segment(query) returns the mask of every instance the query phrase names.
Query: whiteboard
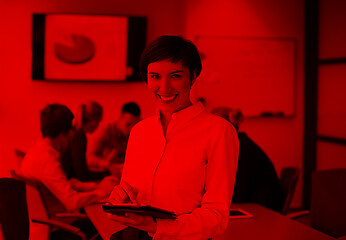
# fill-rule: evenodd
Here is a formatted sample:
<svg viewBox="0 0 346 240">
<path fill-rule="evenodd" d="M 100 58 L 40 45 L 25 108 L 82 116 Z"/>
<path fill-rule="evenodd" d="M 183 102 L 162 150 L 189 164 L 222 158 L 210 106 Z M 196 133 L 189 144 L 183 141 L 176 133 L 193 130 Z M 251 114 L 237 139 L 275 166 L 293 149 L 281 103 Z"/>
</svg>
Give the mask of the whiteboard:
<svg viewBox="0 0 346 240">
<path fill-rule="evenodd" d="M 292 39 L 252 38 L 219 37 L 211 36 L 198 36 L 195 42 L 201 54 L 203 67 L 201 75 L 196 82 L 193 90 L 195 98 L 204 97 L 207 105 L 212 108 L 222 106 L 241 109 L 245 116 L 293 116 L 295 112 L 296 51 L 296 41 Z"/>
</svg>

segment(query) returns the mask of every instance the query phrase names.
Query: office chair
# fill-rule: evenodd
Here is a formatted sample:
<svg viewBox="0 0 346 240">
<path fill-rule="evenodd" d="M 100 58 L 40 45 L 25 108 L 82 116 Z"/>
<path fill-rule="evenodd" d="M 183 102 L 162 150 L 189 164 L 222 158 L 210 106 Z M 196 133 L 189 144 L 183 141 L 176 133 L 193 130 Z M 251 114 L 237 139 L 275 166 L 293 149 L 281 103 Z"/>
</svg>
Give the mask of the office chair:
<svg viewBox="0 0 346 240">
<path fill-rule="evenodd" d="M 49 233 L 50 234 L 58 230 L 64 230 L 73 234 L 78 235 L 82 239 L 86 239 L 85 234 L 77 227 L 70 225 L 74 222 L 78 220 L 89 220 L 88 216 L 83 213 L 72 212 L 72 213 L 66 211 L 66 210 L 62 203 L 40 182 L 33 179 L 29 179 L 17 173 L 19 168 L 26 153 L 18 149 L 14 149 L 14 152 L 17 158 L 17 170 L 9 170 L 12 178 L 25 182 L 25 183 L 29 189 L 30 194 L 29 198 L 35 201 L 36 208 L 40 208 L 39 218 L 45 221 L 52 221 Z M 90 239 L 95 239 L 100 235 L 97 233 Z M 50 202 L 54 202 L 54 206 L 51 205 Z"/>
<path fill-rule="evenodd" d="M 16 179 L 8 178 L 0 178 L 0 222 L 3 236 L 5 240 L 29 240 L 29 218 L 27 205 L 26 186 L 25 182 Z M 30 220 L 34 223 L 44 224 L 52 227 L 56 227 L 75 234 L 79 236 L 82 240 L 86 239 L 85 235 L 78 228 L 55 221 L 47 219 L 39 218 L 33 218 Z"/>
<path fill-rule="evenodd" d="M 285 197 L 285 199 L 282 210 L 281 209 L 281 214 L 286 215 L 288 211 L 291 202 L 295 191 L 300 172 L 299 168 L 293 167 L 286 167 L 282 169 L 280 176 L 280 181 Z"/>
<path fill-rule="evenodd" d="M 44 212 L 41 216 L 33 218 L 32 222 L 38 223 L 49 224 L 50 226 L 50 230 L 49 234 L 55 231 L 59 230 L 63 230 L 69 232 L 78 236 L 82 239 L 87 239 L 84 233 L 78 228 L 69 224 L 73 223 L 76 219 L 88 219 L 87 215 L 80 213 L 69 213 L 65 212 L 59 213 L 55 213 L 55 215 L 52 215 L 52 210 L 48 205 L 43 195 L 42 188 L 45 186 L 37 181 L 30 179 L 24 177 L 19 175 L 13 170 L 10 171 L 13 179 L 20 181 L 27 185 L 34 194 L 38 195 L 43 206 Z M 97 234 L 90 239 L 94 239 L 99 235 Z"/>
<path fill-rule="evenodd" d="M 317 171 L 312 174 L 312 180 L 311 203 L 310 210 L 311 214 L 310 218 L 312 227 L 333 237 L 341 237 L 346 235 L 346 169 L 331 169 L 329 170 Z"/>
<path fill-rule="evenodd" d="M 41 182 L 26 178 L 25 177 L 18 174 L 22 161 L 26 154 L 25 152 L 16 148 L 14 150 L 15 155 L 17 158 L 17 166 L 16 170 L 10 170 L 10 173 L 12 177 L 13 178 L 24 181 L 25 183 L 34 189 L 38 194 L 39 192 L 40 199 L 45 209 L 46 214 L 47 212 L 47 217 L 51 219 L 62 218 L 70 218 L 87 219 L 89 218 L 85 215 L 87 214 L 75 213 L 67 213 L 62 203 L 58 208 L 58 210 L 63 210 L 65 211 L 63 212 L 57 212 L 57 207 L 53 209 L 49 206 L 48 202 L 61 202 L 56 199 L 56 198 Z"/>
<path fill-rule="evenodd" d="M 39 201 L 44 205 L 40 208 L 45 210 L 44 212 L 32 218 L 32 223 L 38 223 L 50 225 L 50 229 L 48 239 L 50 238 L 50 234 L 55 231 L 59 230 L 63 230 L 71 233 L 80 237 L 80 239 L 85 240 L 87 239 L 84 233 L 78 228 L 69 224 L 73 222 L 76 218 L 87 218 L 86 214 L 72 213 L 62 213 L 55 216 L 51 216 L 51 212 L 41 194 L 39 185 L 41 184 L 37 181 L 25 178 L 19 175 L 13 170 L 10 171 L 12 176 L 12 180 L 20 181 L 25 186 L 30 189 L 27 193 L 36 195 L 40 197 Z M 64 218 L 72 221 L 64 222 Z M 33 196 L 27 196 L 30 198 Z"/>
<path fill-rule="evenodd" d="M 29 239 L 29 219 L 27 206 L 26 199 L 26 192 L 25 183 L 20 181 L 8 178 L 1 178 L 0 181 L 0 223 L 4 239 L 7 240 L 13 239 L 14 240 L 25 240 Z"/>
</svg>

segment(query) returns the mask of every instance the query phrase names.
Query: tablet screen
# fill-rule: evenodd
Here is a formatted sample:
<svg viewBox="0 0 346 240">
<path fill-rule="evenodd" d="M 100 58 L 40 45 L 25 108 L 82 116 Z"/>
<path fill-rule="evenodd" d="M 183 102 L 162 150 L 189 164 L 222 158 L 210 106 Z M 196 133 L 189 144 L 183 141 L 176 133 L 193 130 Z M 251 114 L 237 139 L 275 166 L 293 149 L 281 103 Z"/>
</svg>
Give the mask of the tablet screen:
<svg viewBox="0 0 346 240">
<path fill-rule="evenodd" d="M 146 216 L 151 216 L 156 218 L 167 219 L 176 219 L 177 217 L 174 212 L 172 212 L 158 208 L 146 205 L 128 204 L 118 204 L 114 205 L 104 204 L 103 206 L 102 204 L 103 211 L 113 214 L 118 215 L 123 215 L 126 213 L 133 213 Z"/>
</svg>

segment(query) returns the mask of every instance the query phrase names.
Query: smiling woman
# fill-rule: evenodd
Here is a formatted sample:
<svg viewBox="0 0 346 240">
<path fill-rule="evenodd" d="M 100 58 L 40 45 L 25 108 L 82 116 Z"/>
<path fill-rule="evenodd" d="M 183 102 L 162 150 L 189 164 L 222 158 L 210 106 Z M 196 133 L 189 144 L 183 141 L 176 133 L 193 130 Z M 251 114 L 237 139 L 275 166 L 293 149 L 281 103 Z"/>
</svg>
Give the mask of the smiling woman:
<svg viewBox="0 0 346 240">
<path fill-rule="evenodd" d="M 172 114 L 189 106 L 192 105 L 189 96 L 191 87 L 195 78 L 193 80 L 190 80 L 189 70 L 187 67 L 183 66 L 181 61 L 174 63 L 167 61 L 162 61 L 158 62 L 153 62 L 148 65 L 148 87 L 150 91 L 154 94 L 157 100 L 159 109 L 161 110 L 163 115 L 162 117 L 169 118 Z"/>
<path fill-rule="evenodd" d="M 121 183 L 114 188 L 109 201 L 114 204 L 129 202 L 147 205 L 173 212 L 177 215 L 177 219 L 153 219 L 152 217 L 133 214 L 123 216 L 111 215 L 113 220 L 148 233 L 155 239 L 208 239 L 222 232 L 226 228 L 236 172 L 238 155 L 238 143 L 236 131 L 231 124 L 221 118 L 206 112 L 202 103 L 192 104 L 189 97 L 191 87 L 197 79 L 201 71 L 201 62 L 198 51 L 193 43 L 177 36 L 162 36 L 147 46 L 142 55 L 140 63 L 141 75 L 147 83 L 149 91 L 155 96 L 158 108 L 155 116 L 147 118 L 140 122 L 132 129 L 128 143 L 123 173 Z"/>
</svg>

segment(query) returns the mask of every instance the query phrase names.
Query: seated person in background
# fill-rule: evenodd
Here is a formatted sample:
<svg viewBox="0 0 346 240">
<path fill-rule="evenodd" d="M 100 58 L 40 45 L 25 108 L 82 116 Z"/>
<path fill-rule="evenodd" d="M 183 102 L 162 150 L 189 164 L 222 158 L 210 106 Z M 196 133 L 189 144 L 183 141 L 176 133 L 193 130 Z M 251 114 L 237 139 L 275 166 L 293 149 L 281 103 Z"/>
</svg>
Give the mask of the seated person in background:
<svg viewBox="0 0 346 240">
<path fill-rule="evenodd" d="M 94 101 L 90 101 L 86 103 L 79 106 L 74 123 L 75 129 L 71 135 L 69 143 L 68 149 L 62 156 L 62 165 L 64 170 L 66 174 L 69 179 L 74 178 L 84 182 L 102 180 L 103 177 L 110 175 L 110 171 L 91 171 L 88 169 L 86 157 L 87 142 L 87 138 L 86 134 L 92 134 L 97 128 L 102 119 L 103 113 L 103 109 L 101 105 Z"/>
<path fill-rule="evenodd" d="M 130 131 L 135 124 L 140 121 L 140 109 L 138 105 L 134 102 L 130 102 L 123 105 L 120 117 L 119 117 L 118 121 L 109 124 L 100 129 L 99 131 L 95 132 L 94 136 L 90 139 L 90 143 L 88 145 L 88 152 L 87 156 L 88 162 L 91 166 L 98 169 L 109 170 L 112 174 L 120 179 L 124 162 L 127 143 Z"/>
<path fill-rule="evenodd" d="M 232 202 L 255 202 L 260 204 L 275 211 L 281 211 L 284 201 L 284 194 L 282 190 L 281 185 L 276 173 L 274 166 L 268 157 L 257 144 L 250 139 L 245 132 L 239 132 L 239 126 L 243 120 L 243 116 L 241 110 L 234 110 L 224 107 L 219 107 L 212 110 L 212 113 L 222 117 L 232 123 L 235 127 L 238 133 L 239 143 L 239 156 L 237 172 Z"/>
<path fill-rule="evenodd" d="M 113 177 L 106 177 L 99 183 L 91 182 L 85 183 L 74 179 L 68 180 L 61 164 L 61 154 L 67 149 L 69 136 L 71 132 L 72 126 L 73 114 L 66 106 L 58 104 L 50 104 L 41 111 L 40 120 L 41 131 L 43 138 L 36 143 L 27 153 L 24 158 L 20 167 L 20 174 L 27 178 L 35 179 L 41 182 L 60 202 L 53 203 L 49 203 L 52 208 L 62 203 L 66 210 L 71 211 L 77 210 L 89 204 L 102 200 L 108 196 L 116 182 Z"/>
</svg>

